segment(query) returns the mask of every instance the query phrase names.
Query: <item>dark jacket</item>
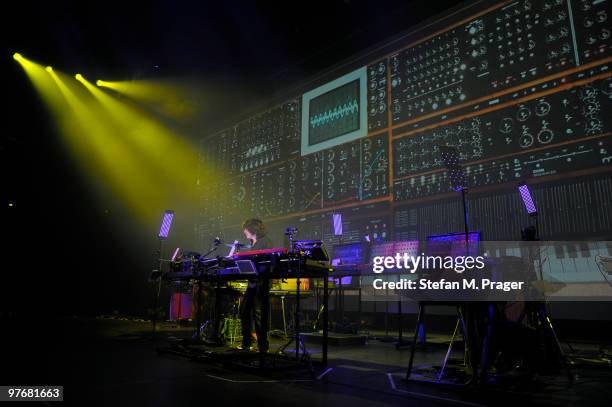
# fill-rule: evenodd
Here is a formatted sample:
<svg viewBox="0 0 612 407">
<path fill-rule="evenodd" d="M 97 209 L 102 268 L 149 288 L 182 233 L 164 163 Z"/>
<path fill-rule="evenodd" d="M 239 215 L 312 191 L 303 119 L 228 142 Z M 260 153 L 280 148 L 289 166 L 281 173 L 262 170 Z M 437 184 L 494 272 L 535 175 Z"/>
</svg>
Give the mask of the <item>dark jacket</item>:
<svg viewBox="0 0 612 407">
<path fill-rule="evenodd" d="M 248 250 L 257 250 L 274 248 L 274 246 L 271 240 L 266 236 L 263 237 L 258 239 L 257 239 L 256 243 Z"/>
<path fill-rule="evenodd" d="M 272 241 L 266 236 L 263 237 L 258 239 L 257 240 L 254 246 L 253 244 L 249 250 L 248 248 L 249 251 L 254 250 L 256 250 L 269 249 L 274 247 Z M 248 284 L 249 289 L 253 289 L 255 288 L 257 284 L 257 280 L 250 280 Z"/>
</svg>

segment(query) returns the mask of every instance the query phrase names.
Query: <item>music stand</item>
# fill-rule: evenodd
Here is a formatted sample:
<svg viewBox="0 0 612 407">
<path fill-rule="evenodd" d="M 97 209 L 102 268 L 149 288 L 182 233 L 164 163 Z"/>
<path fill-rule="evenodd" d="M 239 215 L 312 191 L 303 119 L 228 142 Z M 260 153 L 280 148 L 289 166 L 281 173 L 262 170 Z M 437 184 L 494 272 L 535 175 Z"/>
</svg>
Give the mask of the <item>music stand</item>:
<svg viewBox="0 0 612 407">
<path fill-rule="evenodd" d="M 470 255 L 469 242 L 469 227 L 466 195 L 468 190 L 466 177 L 460 162 L 459 153 L 457 148 L 449 146 L 438 146 L 440 157 L 447 171 L 449 180 L 453 190 L 461 192 L 464 225 L 465 247 L 465 254 Z M 472 310 L 469 304 L 465 303 L 458 306 L 459 314 L 459 318 L 456 326 L 455 333 L 459 325 L 459 321 L 463 321 L 463 330 L 466 354 L 469 366 L 473 369 L 471 377 L 466 384 L 473 382 L 478 380 L 478 368 L 474 355 L 476 348 L 474 340 L 475 333 L 471 316 Z M 421 306 L 419 306 L 419 316 L 417 322 L 417 328 L 413 342 L 413 352 L 416 341 L 421 315 Z M 450 346 L 446 356 L 439 376 L 438 377 L 438 382 L 441 378 L 450 352 Z M 412 368 L 413 355 L 411 355 L 408 372 L 406 378 L 409 379 Z"/>
<path fill-rule="evenodd" d="M 166 210 L 163 216 L 158 236 L 159 242 L 158 258 L 159 266 L 157 270 L 154 270 L 150 273 L 149 280 L 157 284 L 155 291 L 153 304 L 152 327 L 152 338 L 156 340 L 156 330 L 160 293 L 161 295 L 161 285 L 163 272 L 162 267 L 164 262 L 163 257 L 163 243 L 168 237 L 174 216 L 174 210 Z"/>
</svg>

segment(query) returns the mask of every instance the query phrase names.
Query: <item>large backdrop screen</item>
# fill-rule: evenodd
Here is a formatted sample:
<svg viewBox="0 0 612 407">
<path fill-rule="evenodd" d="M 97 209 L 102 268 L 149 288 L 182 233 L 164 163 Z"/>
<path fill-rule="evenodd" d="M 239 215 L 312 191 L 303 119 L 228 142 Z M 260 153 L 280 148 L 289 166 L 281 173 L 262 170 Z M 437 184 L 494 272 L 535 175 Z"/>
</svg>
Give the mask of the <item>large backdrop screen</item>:
<svg viewBox="0 0 612 407">
<path fill-rule="evenodd" d="M 541 236 L 547 239 L 610 238 L 612 231 L 612 165 L 611 107 L 612 89 L 608 0 L 522 0 L 498 2 L 478 2 L 448 14 L 394 43 L 395 48 L 318 82 L 306 91 L 202 140 L 201 149 L 202 168 L 198 184 L 201 198 L 196 227 L 197 243 L 203 250 L 214 236 L 241 238 L 240 222 L 251 215 L 266 220 L 272 240 L 281 246 L 286 225 L 298 226 L 300 239 L 324 239 L 329 246 L 361 241 L 366 234 L 376 241 L 422 239 L 429 235 L 463 231 L 460 195 L 452 191 L 437 150 L 441 144 L 457 147 L 469 182 L 468 200 L 470 228 L 481 232 L 485 240 L 519 240 L 521 228 L 529 223 L 515 186 L 520 180 L 529 183 L 540 212 Z M 206 165 L 224 166 L 226 177 L 213 180 L 206 175 Z M 334 235 L 332 214 L 342 214 L 342 235 Z"/>
</svg>

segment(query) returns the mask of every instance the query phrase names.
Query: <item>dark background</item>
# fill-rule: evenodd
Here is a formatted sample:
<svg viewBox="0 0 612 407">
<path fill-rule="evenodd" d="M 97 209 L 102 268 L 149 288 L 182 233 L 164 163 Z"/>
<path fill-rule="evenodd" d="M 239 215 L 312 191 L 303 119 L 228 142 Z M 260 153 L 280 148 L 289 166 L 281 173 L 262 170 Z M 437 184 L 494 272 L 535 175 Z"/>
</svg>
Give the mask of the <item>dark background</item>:
<svg viewBox="0 0 612 407">
<path fill-rule="evenodd" d="M 43 104 L 20 66 L 11 56 L 14 52 L 67 73 L 81 72 L 85 77 L 118 80 L 153 78 L 182 78 L 199 83 L 208 90 L 215 84 L 195 123 L 188 123 L 193 140 L 253 110 L 255 106 L 282 95 L 285 91 L 321 71 L 459 3 L 455 1 L 344 1 L 273 2 L 116 2 L 11 2 L 2 8 L 0 61 L 4 100 L 0 122 L 0 201 L 3 241 L 2 246 L 0 312 L 11 315 L 96 314 L 116 311 L 129 314 L 143 314 L 150 301 L 146 279 L 155 259 L 157 229 L 124 231 L 132 221 L 112 196 L 101 197 L 92 193 L 92 188 L 68 155 Z M 190 238 L 189 221 L 183 220 L 184 231 L 174 231 L 186 240 Z"/>
</svg>

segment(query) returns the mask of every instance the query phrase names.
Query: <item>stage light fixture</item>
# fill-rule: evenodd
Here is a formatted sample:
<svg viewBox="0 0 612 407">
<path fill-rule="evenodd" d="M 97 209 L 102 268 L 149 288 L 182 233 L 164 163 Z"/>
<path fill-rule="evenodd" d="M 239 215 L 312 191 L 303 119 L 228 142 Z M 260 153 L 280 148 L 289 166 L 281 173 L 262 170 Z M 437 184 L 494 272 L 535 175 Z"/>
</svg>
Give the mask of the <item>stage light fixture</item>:
<svg viewBox="0 0 612 407">
<path fill-rule="evenodd" d="M 333 216 L 333 223 L 334 235 L 337 236 L 342 236 L 343 233 L 342 216 L 340 213 L 334 213 Z"/>
<path fill-rule="evenodd" d="M 166 210 L 163 217 L 158 237 L 161 241 L 167 239 L 172 224 L 174 213 L 174 211 L 170 210 Z"/>
<path fill-rule="evenodd" d="M 46 71 L 50 73 L 53 72 L 53 68 L 51 66 L 47 66 L 45 69 Z"/>
<path fill-rule="evenodd" d="M 82 81 L 83 80 L 83 76 L 79 73 L 78 72 L 75 76 L 76 79 L 80 81 Z"/>
<path fill-rule="evenodd" d="M 537 216 L 537 209 L 534 202 L 531 194 L 527 185 L 523 181 L 517 186 L 524 204 L 527 211 L 530 216 Z"/>
<path fill-rule="evenodd" d="M 96 81 L 96 86 L 101 86 L 103 85 L 103 81 L 99 80 Z"/>
<path fill-rule="evenodd" d="M 21 54 L 16 52 L 16 53 L 13 54 L 13 58 L 17 61 L 19 61 L 23 58 Z"/>
<path fill-rule="evenodd" d="M 171 258 L 171 261 L 174 262 L 177 257 L 178 254 L 180 250 L 180 247 L 177 247 L 174 252 Z"/>
</svg>

